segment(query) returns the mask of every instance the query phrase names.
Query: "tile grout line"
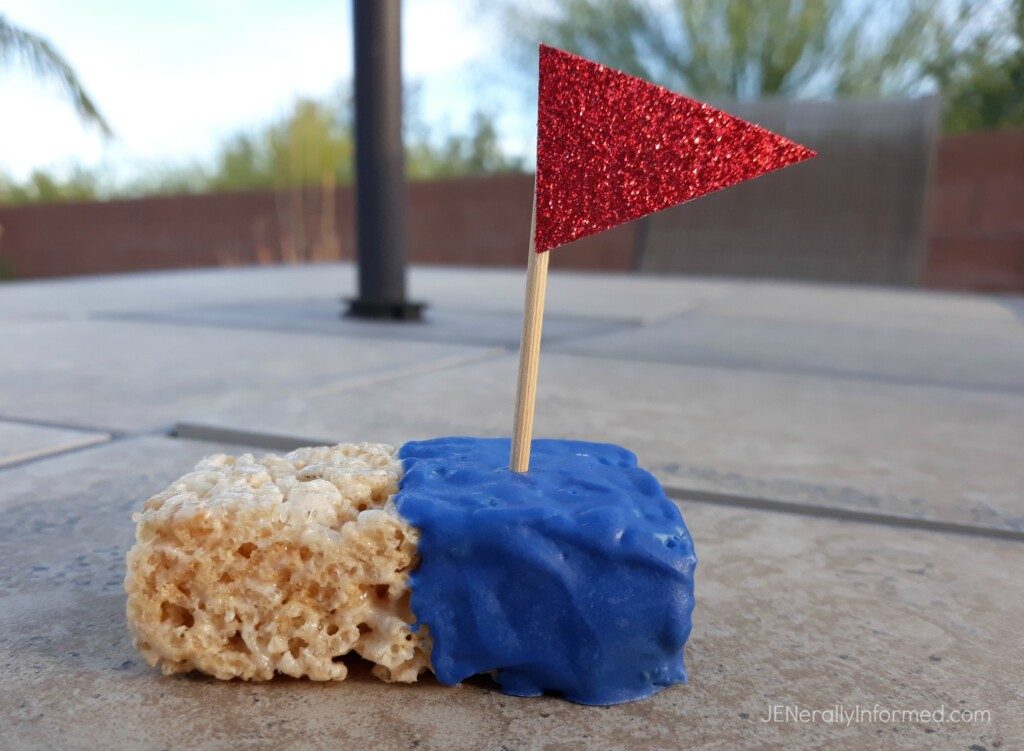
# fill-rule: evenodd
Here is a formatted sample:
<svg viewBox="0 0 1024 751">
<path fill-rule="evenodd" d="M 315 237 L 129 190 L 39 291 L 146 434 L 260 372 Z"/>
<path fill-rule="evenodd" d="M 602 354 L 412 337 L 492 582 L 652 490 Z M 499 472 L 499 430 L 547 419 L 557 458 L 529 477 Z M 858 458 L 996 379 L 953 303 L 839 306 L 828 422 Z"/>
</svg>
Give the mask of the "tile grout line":
<svg viewBox="0 0 1024 751">
<path fill-rule="evenodd" d="M 648 325 L 640 319 L 627 321 L 611 322 L 599 328 L 579 334 L 568 333 L 560 336 L 544 336 L 544 343 L 549 346 L 568 344 L 582 341 L 611 334 L 640 329 Z M 510 352 L 518 352 L 518 342 L 516 344 L 507 348 Z"/>
<path fill-rule="evenodd" d="M 286 319 L 278 324 L 259 319 L 249 322 L 233 319 L 205 319 L 197 317 L 182 317 L 176 308 L 164 310 L 142 311 L 93 311 L 73 319 L 101 322 L 149 323 L 161 325 L 203 328 L 220 328 L 293 333 L 307 333 L 311 335 L 344 336 L 364 336 L 353 332 L 316 330 L 302 324 L 302 319 Z M 684 308 L 671 311 L 649 319 L 642 316 L 596 316 L 586 313 L 564 312 L 549 312 L 549 318 L 561 322 L 618 325 L 640 325 L 685 314 L 691 308 Z M 519 319 L 523 313 L 521 309 L 484 309 L 453 306 L 436 307 L 441 313 L 494 318 Z M 356 323 L 360 326 L 377 326 L 382 328 L 393 326 L 390 322 Z M 228 312 L 235 306 L 218 306 L 211 310 L 214 314 L 223 308 Z M 323 298 L 312 298 L 301 302 L 315 303 L 321 302 Z M 378 331 L 364 328 L 368 335 L 376 336 Z M 431 318 L 415 325 L 432 325 Z M 333 323 L 343 323 L 346 319 L 340 315 Z M 324 323 L 329 319 L 313 319 Z M 68 320 L 68 317 L 53 320 Z M 408 324 L 397 324 L 403 327 Z"/>
<path fill-rule="evenodd" d="M 333 445 L 337 443 L 336 439 L 300 437 L 283 434 L 267 433 L 237 429 L 205 426 L 199 423 L 182 422 L 177 424 L 168 436 L 172 438 L 209 443 L 232 444 L 240 446 L 279 451 L 290 451 L 304 446 Z"/>
<path fill-rule="evenodd" d="M 665 492 L 673 501 L 700 503 L 711 505 L 784 513 L 796 515 L 924 531 L 1020 542 L 1024 542 L 1024 530 L 1000 529 L 969 524 L 911 517 L 830 506 L 818 506 L 806 503 L 693 489 L 665 486 Z"/>
<path fill-rule="evenodd" d="M 41 453 L 8 463 L 0 464 L 0 474 L 6 471 L 37 464 L 56 458 L 62 458 L 69 455 L 87 451 L 110 445 L 148 437 L 170 437 L 173 432 L 173 427 L 166 426 L 149 430 L 129 431 L 90 431 L 105 437 L 98 440 L 67 447 L 53 451 Z"/>
<path fill-rule="evenodd" d="M 754 364 L 693 362 L 660 359 L 638 356 L 624 358 L 598 353 L 572 350 L 571 344 L 548 354 L 557 354 L 588 359 L 605 360 L 616 362 L 633 362 L 707 370 L 720 370 L 738 373 L 759 373 L 840 381 L 862 384 L 931 388 L 960 393 L 1006 396 L 1014 398 L 1024 398 L 1024 389 L 1012 387 L 990 386 L 979 386 L 948 381 L 929 381 L 906 377 L 873 376 L 869 373 L 846 372 L 823 369 L 807 368 L 798 369 L 782 367 L 759 366 Z"/>
<path fill-rule="evenodd" d="M 121 434 L 126 431 L 98 426 L 92 426 L 33 418 L 26 418 L 7 415 L 0 413 L 0 421 L 25 426 L 47 428 L 57 430 L 69 430 L 81 432 L 106 434 L 112 436 Z"/>
<path fill-rule="evenodd" d="M 32 451 L 10 454 L 0 459 L 0 471 L 10 468 L 23 466 L 55 456 L 63 455 L 113 442 L 112 436 L 108 433 L 96 433 L 79 440 L 56 447 L 45 447 Z"/>
</svg>

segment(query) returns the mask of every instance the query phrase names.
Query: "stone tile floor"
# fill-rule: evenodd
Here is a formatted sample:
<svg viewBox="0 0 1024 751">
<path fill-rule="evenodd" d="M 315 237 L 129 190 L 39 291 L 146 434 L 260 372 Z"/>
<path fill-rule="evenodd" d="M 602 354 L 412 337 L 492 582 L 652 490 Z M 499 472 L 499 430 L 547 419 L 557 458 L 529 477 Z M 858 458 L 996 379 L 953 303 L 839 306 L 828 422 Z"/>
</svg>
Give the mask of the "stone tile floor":
<svg viewBox="0 0 1024 751">
<path fill-rule="evenodd" d="M 1024 746 L 1024 647 L 1017 625 L 1024 620 L 1024 329 L 1021 300 L 813 285 L 553 273 L 538 405 L 538 434 L 616 441 L 635 449 L 683 508 L 700 556 L 694 630 L 688 653 L 692 682 L 640 703 L 604 709 L 502 696 L 482 681 L 452 691 L 429 681 L 409 687 L 389 687 L 362 676 L 333 686 L 291 681 L 227 685 L 200 677 L 162 678 L 134 655 L 124 624 L 123 556 L 132 539 L 131 510 L 207 453 L 285 448 L 314 440 L 404 440 L 448 433 L 508 434 L 523 276 L 519 271 L 417 268 L 410 274 L 413 293 L 433 305 L 427 324 L 373 325 L 335 319 L 338 298 L 353 293 L 350 266 L 191 271 L 0 285 L 0 631 L 0 748 L 746 748 L 1018 748 Z M 827 711 L 836 704 L 899 710 L 978 709 L 991 712 L 989 722 L 762 723 L 773 703 Z"/>
</svg>

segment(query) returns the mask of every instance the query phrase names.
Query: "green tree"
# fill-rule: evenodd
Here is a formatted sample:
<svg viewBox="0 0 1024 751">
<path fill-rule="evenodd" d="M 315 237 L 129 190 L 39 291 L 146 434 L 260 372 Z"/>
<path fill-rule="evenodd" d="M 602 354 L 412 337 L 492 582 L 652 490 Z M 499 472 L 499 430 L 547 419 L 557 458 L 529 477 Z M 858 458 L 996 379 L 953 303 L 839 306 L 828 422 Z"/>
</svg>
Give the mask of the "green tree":
<svg viewBox="0 0 1024 751">
<path fill-rule="evenodd" d="M 208 182 L 208 188 L 216 191 L 299 187 L 307 185 L 333 184 L 350 182 L 354 152 L 347 108 L 339 101 L 322 102 L 301 98 L 284 118 L 260 130 L 235 135 L 222 146 Z"/>
<path fill-rule="evenodd" d="M 354 170 L 354 150 L 351 109 L 348 96 L 343 92 L 324 100 L 299 99 L 283 117 L 263 127 L 237 133 L 225 141 L 210 164 L 197 163 L 152 167 L 141 176 L 126 182 L 103 180 L 104 172 L 77 168 L 62 177 L 40 169 L 21 182 L 0 175 L 0 202 L 9 204 L 172 194 L 272 189 L 292 193 L 299 188 L 312 188 L 332 192 L 335 186 L 351 183 Z M 493 117 L 476 112 L 467 131 L 436 138 L 418 115 L 414 100 L 407 118 L 407 173 L 410 179 L 429 179 L 522 170 L 521 160 L 509 156 L 503 151 Z M 311 203 L 324 198 L 313 191 L 309 196 L 288 199 Z"/>
<path fill-rule="evenodd" d="M 946 107 L 946 128 L 953 132 L 1024 125 L 1024 0 L 1013 0 L 1004 4 L 992 4 L 988 13 L 977 17 L 977 8 L 965 1 L 960 8 L 955 23 L 950 25 L 939 39 L 929 72 L 943 93 Z"/>
<path fill-rule="evenodd" d="M 301 100 L 296 105 L 290 117 L 280 124 L 270 129 L 267 135 L 271 167 L 276 187 L 293 187 L 326 182 L 347 182 L 351 180 L 354 152 L 353 140 L 347 111 L 311 100 Z"/>
<path fill-rule="evenodd" d="M 959 131 L 1024 124 L 1024 0 L 903 0 L 898 3 L 880 0 L 553 0 L 539 7 L 508 0 L 499 0 L 484 7 L 497 15 L 514 57 L 532 82 L 538 40 L 590 57 L 622 70 L 696 96 L 745 98 L 901 95 L 937 90 L 944 96 L 946 129 Z"/>
<path fill-rule="evenodd" d="M 491 115 L 478 111 L 473 115 L 469 132 L 464 134 L 449 134 L 438 146 L 426 136 L 407 145 L 407 173 L 411 179 L 423 179 L 490 174 L 523 170 L 522 160 L 508 155 L 502 149 L 495 122 Z"/>
<path fill-rule="evenodd" d="M 69 174 L 58 177 L 44 170 L 34 170 L 23 182 L 16 182 L 0 174 L 0 203 L 13 205 L 17 204 L 68 201 L 93 201 L 104 193 L 99 176 L 95 172 L 76 166 Z"/>
<path fill-rule="evenodd" d="M 211 190 L 224 191 L 255 190 L 268 187 L 273 184 L 270 168 L 269 157 L 262 141 L 252 134 L 246 133 L 239 133 L 230 138 L 223 144 L 217 157 L 215 170 L 208 180 L 207 185 Z"/>
<path fill-rule="evenodd" d="M 555 0 L 540 8 L 505 0 L 494 5 L 516 58 L 532 69 L 538 40 L 596 59 L 627 72 L 697 96 L 751 98 L 770 96 L 814 96 L 900 90 L 919 80 L 923 66 L 921 55 L 933 36 L 937 17 L 934 0 L 905 0 L 899 3 L 867 0 L 675 0 L 655 3 L 649 0 Z"/>
<path fill-rule="evenodd" d="M 95 126 L 106 136 L 112 135 L 112 130 L 84 88 L 72 67 L 46 38 L 12 24 L 0 13 L 0 67 L 22 64 L 40 78 L 56 82 L 64 94 L 68 98 L 83 122 Z"/>
</svg>

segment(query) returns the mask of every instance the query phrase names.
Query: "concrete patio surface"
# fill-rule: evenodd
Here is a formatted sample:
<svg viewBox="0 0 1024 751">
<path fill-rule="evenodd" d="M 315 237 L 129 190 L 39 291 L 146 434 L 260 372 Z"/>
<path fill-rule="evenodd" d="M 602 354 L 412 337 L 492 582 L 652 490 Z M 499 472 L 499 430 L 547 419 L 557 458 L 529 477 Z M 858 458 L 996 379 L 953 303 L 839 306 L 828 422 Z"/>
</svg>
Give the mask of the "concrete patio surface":
<svg viewBox="0 0 1024 751">
<path fill-rule="evenodd" d="M 266 684 L 221 683 L 201 676 L 163 678 L 134 654 L 124 622 L 124 554 L 133 539 L 132 510 L 208 453 L 282 449 L 309 441 L 403 440 L 455 433 L 507 435 L 510 430 L 523 276 L 521 271 L 413 268 L 410 287 L 432 305 L 427 324 L 370 324 L 339 320 L 340 298 L 353 293 L 352 268 L 340 265 L 196 271 L 0 285 L 0 670 L 0 748 L 665 748 L 897 748 L 1010 749 L 1024 746 L 1024 644 L 1018 634 L 1024 612 L 1024 307 L 1019 299 L 846 287 L 553 272 L 538 402 L 538 435 L 612 441 L 633 448 L 681 506 L 698 552 L 697 605 L 687 656 L 691 681 L 643 702 L 604 709 L 503 696 L 483 679 L 452 690 L 431 681 L 388 687 L 359 672 L 339 685 L 280 679 Z M 988 710 L 983 722 L 762 722 L 772 704 L 824 710 L 837 704 L 898 710 Z"/>
</svg>

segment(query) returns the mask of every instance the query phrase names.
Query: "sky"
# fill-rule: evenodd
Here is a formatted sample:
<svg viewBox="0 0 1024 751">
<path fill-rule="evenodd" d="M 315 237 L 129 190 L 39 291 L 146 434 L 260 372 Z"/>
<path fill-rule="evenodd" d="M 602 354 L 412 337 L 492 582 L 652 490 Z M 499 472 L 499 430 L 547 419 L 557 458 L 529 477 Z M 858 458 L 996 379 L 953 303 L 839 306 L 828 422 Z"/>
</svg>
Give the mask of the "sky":
<svg viewBox="0 0 1024 751">
<path fill-rule="evenodd" d="M 298 96 L 327 97 L 352 76 L 351 0 L 176 0 L 170 3 L 123 0 L 0 0 L 0 12 L 10 21 L 48 38 L 72 65 L 118 136 L 109 142 L 79 122 L 72 107 L 55 88 L 19 68 L 0 69 L 0 171 L 20 180 L 37 167 L 63 173 L 74 165 L 101 167 L 116 177 L 131 178 L 153 168 L 209 161 L 222 141 L 238 131 L 254 128 L 284 114 Z M 495 114 L 505 147 L 514 153 L 527 155 L 532 145 L 531 122 L 521 94 L 505 79 L 501 54 L 471 0 L 405 0 L 403 14 L 403 69 L 406 80 L 417 84 L 420 117 L 438 133 L 463 130 L 476 108 Z"/>
</svg>

